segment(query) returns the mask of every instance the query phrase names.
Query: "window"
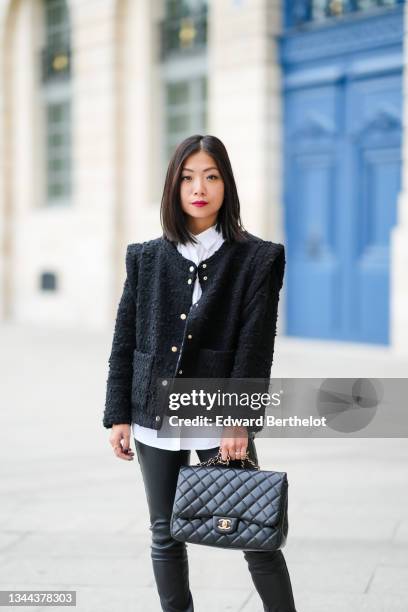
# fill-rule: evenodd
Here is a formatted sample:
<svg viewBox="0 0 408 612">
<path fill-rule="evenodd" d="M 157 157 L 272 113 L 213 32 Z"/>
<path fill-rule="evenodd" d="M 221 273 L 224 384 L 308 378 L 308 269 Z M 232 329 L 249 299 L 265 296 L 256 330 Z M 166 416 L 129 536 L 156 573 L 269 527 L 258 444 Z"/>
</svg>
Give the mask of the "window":
<svg viewBox="0 0 408 612">
<path fill-rule="evenodd" d="M 167 0 L 165 4 L 165 17 L 160 25 L 161 31 L 160 35 L 161 41 L 161 57 L 163 59 L 170 55 L 178 55 L 195 51 L 200 50 L 206 46 L 207 40 L 207 18 L 208 4 L 207 0 Z"/>
<path fill-rule="evenodd" d="M 57 277 L 55 273 L 47 271 L 40 274 L 40 289 L 43 291 L 56 291 L 57 289 Z"/>
<path fill-rule="evenodd" d="M 44 106 L 45 128 L 45 143 L 46 203 L 50 205 L 67 203 L 71 194 L 71 110 L 70 87 L 70 29 L 68 9 L 65 0 L 44 0 L 45 34 L 45 45 L 42 56 L 42 83 Z"/>
<path fill-rule="evenodd" d="M 193 79 L 166 83 L 166 130 L 167 138 L 166 159 L 168 160 L 172 154 L 176 146 L 185 138 L 195 133 L 205 133 L 207 128 L 207 80 L 205 76 Z"/>
<path fill-rule="evenodd" d="M 46 121 L 47 127 L 47 194 L 50 201 L 56 200 L 70 195 L 70 144 L 69 140 L 70 128 L 70 104 L 68 100 L 56 102 L 51 102 L 47 104 L 47 117 Z"/>
<path fill-rule="evenodd" d="M 178 144 L 187 137 L 199 133 L 205 134 L 207 129 L 207 20 L 208 0 L 164 0 L 164 9 L 165 17 L 162 23 L 162 44 L 161 73 L 163 88 L 163 138 L 161 174 L 164 180 L 169 160 Z"/>
<path fill-rule="evenodd" d="M 398 0 L 313 0 L 312 5 L 312 19 L 319 19 L 339 16 L 343 14 L 355 11 L 361 11 L 368 10 L 374 7 L 388 6 L 398 4 Z"/>
<path fill-rule="evenodd" d="M 395 6 L 404 2 L 404 0 L 288 0 L 289 13 L 288 18 L 288 25 L 300 25 L 303 23 L 312 21 L 319 22 L 353 13 L 379 8 L 385 8 Z"/>
</svg>

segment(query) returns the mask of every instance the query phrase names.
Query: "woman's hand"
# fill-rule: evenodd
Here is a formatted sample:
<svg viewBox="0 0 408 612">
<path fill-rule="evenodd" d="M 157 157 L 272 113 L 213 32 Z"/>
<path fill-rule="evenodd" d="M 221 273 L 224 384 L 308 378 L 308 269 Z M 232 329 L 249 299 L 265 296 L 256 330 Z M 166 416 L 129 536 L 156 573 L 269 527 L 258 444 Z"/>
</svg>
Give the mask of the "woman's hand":
<svg viewBox="0 0 408 612">
<path fill-rule="evenodd" d="M 113 448 L 114 452 L 117 457 L 128 461 L 133 460 L 134 452 L 130 448 L 130 433 L 131 425 L 127 424 L 116 424 L 112 426 L 111 434 L 109 440 Z"/>
<path fill-rule="evenodd" d="M 229 454 L 230 460 L 240 460 L 245 457 L 248 445 L 248 432 L 246 427 L 240 426 L 231 426 L 227 427 L 224 427 L 223 434 L 220 445 L 222 459 L 226 460 Z"/>
</svg>

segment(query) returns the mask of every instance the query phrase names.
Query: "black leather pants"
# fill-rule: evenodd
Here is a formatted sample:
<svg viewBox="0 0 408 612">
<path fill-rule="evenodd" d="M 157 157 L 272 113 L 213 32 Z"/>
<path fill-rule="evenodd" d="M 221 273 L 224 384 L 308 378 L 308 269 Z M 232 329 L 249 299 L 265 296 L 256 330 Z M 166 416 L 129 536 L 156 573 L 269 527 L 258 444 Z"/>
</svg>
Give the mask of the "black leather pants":
<svg viewBox="0 0 408 612">
<path fill-rule="evenodd" d="M 149 510 L 152 535 L 151 554 L 154 575 L 163 612 L 194 612 L 193 598 L 189 586 L 189 571 L 186 544 L 171 537 L 170 530 L 170 521 L 180 465 L 189 465 L 191 450 L 174 451 L 156 448 L 145 444 L 135 439 L 136 452 L 143 478 Z M 289 575 L 283 553 L 279 550 L 274 552 L 243 551 L 253 582 L 262 601 L 265 612 L 296 612 Z M 218 453 L 219 447 L 196 451 L 200 461 L 205 461 Z M 258 462 L 254 440 L 249 437 L 248 444 L 248 454 L 254 460 Z M 241 466 L 240 461 L 231 461 L 230 466 Z M 216 550 L 214 550 L 214 562 L 216 559 Z"/>
</svg>

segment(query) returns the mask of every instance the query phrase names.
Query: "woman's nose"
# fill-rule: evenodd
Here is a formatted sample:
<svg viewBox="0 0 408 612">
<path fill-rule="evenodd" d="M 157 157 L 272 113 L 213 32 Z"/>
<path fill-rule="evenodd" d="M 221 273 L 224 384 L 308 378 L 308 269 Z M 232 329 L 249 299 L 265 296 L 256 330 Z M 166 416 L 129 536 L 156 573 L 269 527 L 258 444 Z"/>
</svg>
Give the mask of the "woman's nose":
<svg viewBox="0 0 408 612">
<path fill-rule="evenodd" d="M 205 191 L 203 182 L 199 181 L 195 183 L 194 188 L 194 192 L 195 194 L 202 193 Z"/>
</svg>

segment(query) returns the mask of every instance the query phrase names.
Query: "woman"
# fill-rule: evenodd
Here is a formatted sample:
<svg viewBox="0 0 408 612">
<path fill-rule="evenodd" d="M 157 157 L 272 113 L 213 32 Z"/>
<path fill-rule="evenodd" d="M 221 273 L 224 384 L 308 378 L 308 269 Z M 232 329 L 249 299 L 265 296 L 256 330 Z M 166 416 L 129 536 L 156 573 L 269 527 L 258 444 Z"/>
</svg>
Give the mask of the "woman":
<svg viewBox="0 0 408 612">
<path fill-rule="evenodd" d="M 191 449 L 195 449 L 200 461 L 206 461 L 221 449 L 222 460 L 230 458 L 232 465 L 247 455 L 257 463 L 254 435 L 261 429 L 260 425 L 210 428 L 196 427 L 190 436 L 175 436 L 158 393 L 159 384 L 168 384 L 166 378 L 252 378 L 269 379 L 275 341 L 279 293 L 282 286 L 285 262 L 283 246 L 263 240 L 246 232 L 241 224 L 239 199 L 228 154 L 222 142 L 214 136 L 195 135 L 184 140 L 175 151 L 168 167 L 161 206 L 162 237 L 142 243 L 128 245 L 126 255 L 126 279 L 118 309 L 109 366 L 103 426 L 111 429 L 110 442 L 117 458 L 133 461 L 130 439 L 132 433 L 145 487 L 152 533 L 151 554 L 154 575 L 162 609 L 166 612 L 193 612 L 193 601 L 189 586 L 188 561 L 185 543 L 174 540 L 170 533 L 170 520 L 180 465 L 189 465 Z M 289 575 L 281 550 L 273 552 L 243 551 L 253 582 L 263 602 L 264 610 L 271 612 L 296 612 Z"/>
</svg>

